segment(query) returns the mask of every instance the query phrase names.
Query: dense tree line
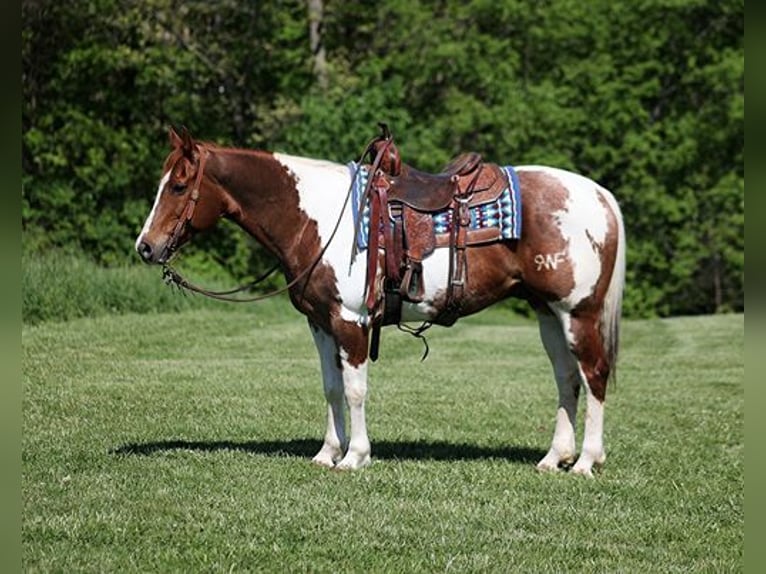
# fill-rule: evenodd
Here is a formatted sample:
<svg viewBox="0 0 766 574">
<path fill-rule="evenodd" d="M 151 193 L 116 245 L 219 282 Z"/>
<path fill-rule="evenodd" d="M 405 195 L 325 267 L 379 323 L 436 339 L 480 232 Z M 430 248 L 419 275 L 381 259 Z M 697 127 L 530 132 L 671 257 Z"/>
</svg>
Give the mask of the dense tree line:
<svg viewBox="0 0 766 574">
<path fill-rule="evenodd" d="M 423 169 L 436 169 L 459 151 L 475 150 L 495 162 L 550 164 L 584 173 L 614 191 L 623 208 L 629 239 L 626 312 L 633 315 L 666 315 L 744 309 L 744 1 L 640 0 L 632 2 L 557 0 L 538 2 L 479 0 L 340 2 L 316 0 L 284 0 L 273 2 L 144 0 L 139 2 L 26 0 L 22 3 L 23 127 L 23 232 L 27 250 L 73 245 L 107 265 L 132 259 L 131 245 L 150 207 L 167 147 L 167 126 L 186 124 L 195 136 L 229 145 L 265 148 L 345 162 L 355 158 L 383 119 L 392 127 L 405 159 Z M 196 260 L 205 265 L 204 252 L 235 276 L 258 271 L 265 255 L 238 231 L 226 227 L 206 241 Z"/>
</svg>

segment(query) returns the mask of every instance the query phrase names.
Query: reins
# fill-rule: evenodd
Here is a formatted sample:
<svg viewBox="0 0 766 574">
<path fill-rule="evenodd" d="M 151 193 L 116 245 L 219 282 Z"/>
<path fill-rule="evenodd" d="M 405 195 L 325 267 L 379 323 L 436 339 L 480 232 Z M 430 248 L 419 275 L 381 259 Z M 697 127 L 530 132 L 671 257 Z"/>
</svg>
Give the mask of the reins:
<svg viewBox="0 0 766 574">
<path fill-rule="evenodd" d="M 237 303 L 254 302 L 262 300 L 284 293 L 296 285 L 304 278 L 308 279 L 324 256 L 337 233 L 345 211 L 351 197 L 357 173 L 351 176 L 351 182 L 339 215 L 327 242 L 312 263 L 284 286 L 271 292 L 250 297 L 233 297 L 234 294 L 250 290 L 271 276 L 282 264 L 277 263 L 265 273 L 253 281 L 230 290 L 222 291 L 214 291 L 196 285 L 187 280 L 167 263 L 163 264 L 163 279 L 166 284 L 191 291 L 218 300 Z M 172 253 L 183 231 L 192 219 L 196 205 L 199 200 L 199 188 L 201 184 L 204 165 L 208 151 L 200 148 L 200 159 L 199 170 L 189 199 L 177 223 L 168 245 Z M 377 139 L 373 139 L 367 146 L 361 156 L 362 160 Z M 304 286 L 304 291 L 308 284 L 308 280 Z M 356 169 L 361 169 L 359 164 Z"/>
<path fill-rule="evenodd" d="M 180 289 L 184 289 L 216 299 L 231 302 L 250 302 L 276 295 L 293 286 L 289 285 L 278 291 L 268 293 L 257 297 L 247 298 L 237 298 L 229 296 L 234 294 L 249 290 L 265 280 L 275 272 L 281 265 L 277 263 L 266 272 L 253 281 L 230 290 L 224 291 L 214 291 L 197 286 L 182 277 L 177 271 L 167 264 L 163 264 L 163 280 L 166 284 L 175 286 Z"/>
</svg>

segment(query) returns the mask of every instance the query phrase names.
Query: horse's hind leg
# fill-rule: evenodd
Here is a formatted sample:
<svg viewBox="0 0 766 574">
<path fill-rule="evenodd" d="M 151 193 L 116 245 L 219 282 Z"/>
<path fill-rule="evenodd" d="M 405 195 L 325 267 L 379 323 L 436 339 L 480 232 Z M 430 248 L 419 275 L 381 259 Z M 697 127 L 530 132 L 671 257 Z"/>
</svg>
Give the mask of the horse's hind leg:
<svg viewBox="0 0 766 574">
<path fill-rule="evenodd" d="M 338 365 L 337 354 L 338 356 L 337 346 L 331 336 L 321 329 L 313 324 L 309 323 L 320 358 L 323 381 L 324 392 L 327 403 L 327 426 L 322 447 L 313 459 L 314 463 L 324 466 L 332 467 L 342 458 L 346 445 L 344 413 L 344 389 L 342 373 Z"/>
<path fill-rule="evenodd" d="M 553 440 L 549 451 L 536 467 L 541 470 L 554 470 L 573 461 L 575 456 L 575 424 L 578 398 L 581 385 L 585 383 L 586 395 L 586 404 L 583 441 L 580 455 L 572 469 L 574 473 L 592 476 L 593 465 L 603 465 L 606 457 L 603 445 L 603 423 L 606 386 L 609 375 L 609 364 L 597 319 L 592 315 L 572 316 L 569 312 L 559 311 L 550 315 L 546 309 L 538 311 L 541 336 L 544 346 L 553 365 L 559 394 L 559 403 Z"/>
<path fill-rule="evenodd" d="M 537 311 L 541 338 L 545 349 L 552 364 L 558 389 L 558 404 L 554 434 L 550 449 L 543 459 L 538 463 L 537 468 L 542 471 L 556 471 L 560 465 L 568 465 L 574 462 L 576 452 L 575 425 L 578 398 L 582 380 L 579 366 L 577 360 L 570 350 L 569 342 L 565 336 L 559 318 L 546 308 Z"/>
<path fill-rule="evenodd" d="M 582 377 L 586 382 L 586 405 L 583 442 L 580 455 L 572 470 L 575 473 L 592 476 L 592 466 L 605 463 L 606 456 L 603 444 L 603 428 L 605 395 L 611 367 L 596 316 L 587 314 L 580 316 L 571 316 L 569 329 L 564 329 L 577 360 Z"/>
</svg>

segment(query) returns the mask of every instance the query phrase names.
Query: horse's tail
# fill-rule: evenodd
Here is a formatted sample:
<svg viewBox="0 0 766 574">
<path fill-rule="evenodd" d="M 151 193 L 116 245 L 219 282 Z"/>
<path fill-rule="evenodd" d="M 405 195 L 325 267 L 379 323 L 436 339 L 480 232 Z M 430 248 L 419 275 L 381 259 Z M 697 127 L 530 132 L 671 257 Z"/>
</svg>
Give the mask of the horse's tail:
<svg viewBox="0 0 766 574">
<path fill-rule="evenodd" d="M 614 214 L 617 224 L 618 242 L 616 255 L 610 281 L 604 301 L 601 324 L 601 330 L 609 366 L 609 378 L 616 383 L 616 377 L 623 293 L 625 282 L 626 243 L 624 225 L 621 211 L 617 202 L 611 194 L 607 193 L 608 202 Z"/>
</svg>

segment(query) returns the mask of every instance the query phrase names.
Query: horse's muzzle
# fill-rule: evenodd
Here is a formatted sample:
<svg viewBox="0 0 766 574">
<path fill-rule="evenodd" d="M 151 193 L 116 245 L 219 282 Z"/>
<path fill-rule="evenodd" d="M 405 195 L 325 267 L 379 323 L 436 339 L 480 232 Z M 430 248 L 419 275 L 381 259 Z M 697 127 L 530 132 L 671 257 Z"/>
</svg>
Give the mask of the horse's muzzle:
<svg viewBox="0 0 766 574">
<path fill-rule="evenodd" d="M 155 257 L 155 251 L 151 244 L 145 241 L 141 241 L 136 247 L 137 252 L 145 263 L 159 263 Z"/>
</svg>

